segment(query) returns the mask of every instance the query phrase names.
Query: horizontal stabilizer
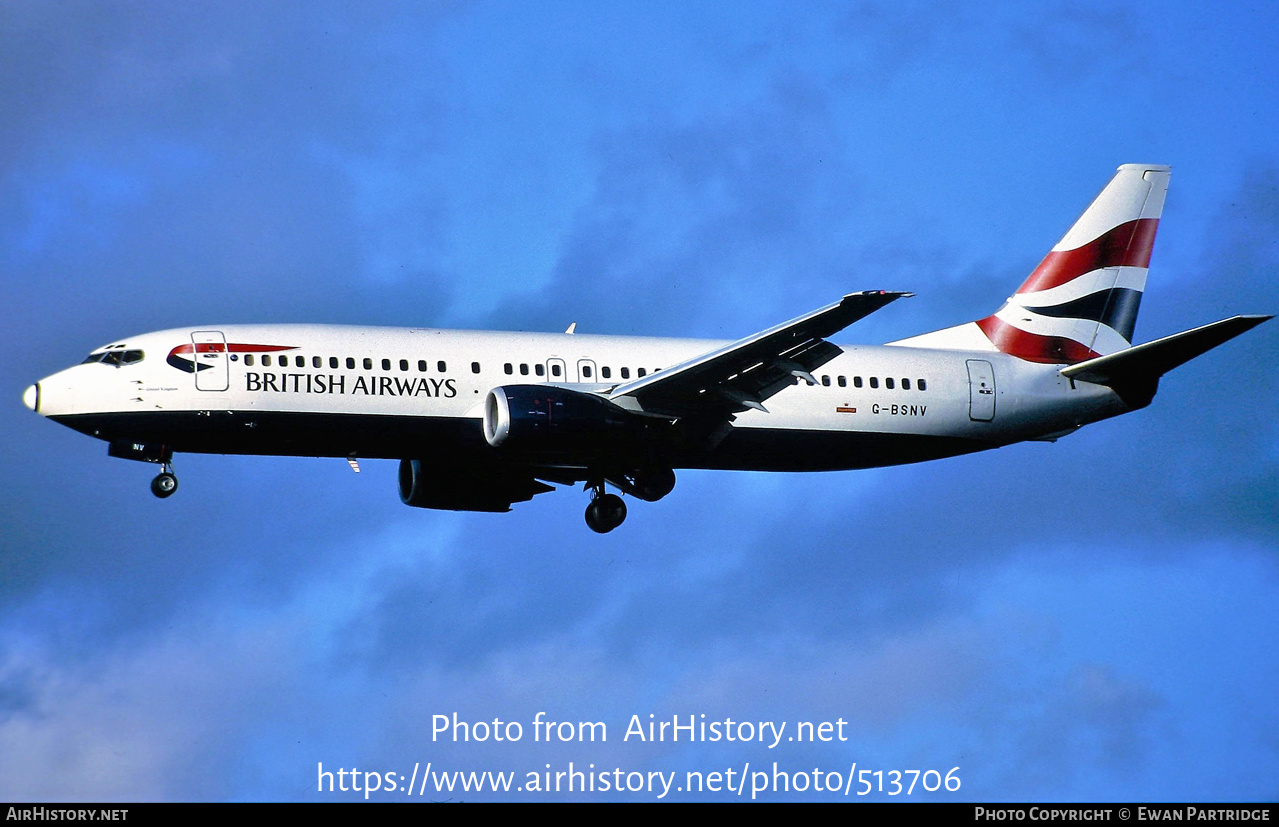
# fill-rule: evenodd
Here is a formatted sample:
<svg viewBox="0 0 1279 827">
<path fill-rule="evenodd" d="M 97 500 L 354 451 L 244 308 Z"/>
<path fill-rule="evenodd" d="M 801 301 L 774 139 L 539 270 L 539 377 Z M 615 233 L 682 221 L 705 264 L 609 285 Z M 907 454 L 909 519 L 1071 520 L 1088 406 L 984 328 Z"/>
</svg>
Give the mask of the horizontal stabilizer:
<svg viewBox="0 0 1279 827">
<path fill-rule="evenodd" d="M 1063 368 L 1060 372 L 1066 377 L 1111 387 L 1136 408 L 1148 404 L 1160 377 L 1169 371 L 1270 319 L 1271 315 L 1240 315 L 1162 338 Z"/>
</svg>

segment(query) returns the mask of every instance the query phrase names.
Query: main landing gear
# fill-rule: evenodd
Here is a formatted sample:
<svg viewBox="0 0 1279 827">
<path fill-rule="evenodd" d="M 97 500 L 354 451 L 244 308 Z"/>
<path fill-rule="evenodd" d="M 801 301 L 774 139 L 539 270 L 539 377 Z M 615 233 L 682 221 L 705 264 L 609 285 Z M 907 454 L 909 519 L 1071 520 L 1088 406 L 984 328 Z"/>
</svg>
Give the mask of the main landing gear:
<svg viewBox="0 0 1279 827">
<path fill-rule="evenodd" d="M 619 495 L 604 492 L 604 484 L 600 482 L 589 485 L 592 490 L 592 499 L 585 512 L 585 519 L 588 526 L 597 533 L 607 533 L 620 526 L 625 519 L 627 510 L 625 503 Z"/>
<path fill-rule="evenodd" d="M 151 483 L 151 491 L 157 497 L 163 499 L 168 497 L 175 493 L 178 486 L 178 482 L 176 476 L 173 472 L 171 463 L 165 462 L 162 466 L 162 472 L 154 478 Z"/>
</svg>

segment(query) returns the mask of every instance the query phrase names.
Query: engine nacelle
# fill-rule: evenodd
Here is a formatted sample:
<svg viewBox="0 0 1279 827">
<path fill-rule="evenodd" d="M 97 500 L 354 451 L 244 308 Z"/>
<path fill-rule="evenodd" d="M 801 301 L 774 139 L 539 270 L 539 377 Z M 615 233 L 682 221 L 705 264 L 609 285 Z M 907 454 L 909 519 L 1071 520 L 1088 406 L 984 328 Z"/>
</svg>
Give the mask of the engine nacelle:
<svg viewBox="0 0 1279 827">
<path fill-rule="evenodd" d="M 407 505 L 423 508 L 460 511 L 509 512 L 512 499 L 500 486 L 486 480 L 467 474 L 463 468 L 434 468 L 419 460 L 402 459 L 399 468 L 398 483 L 400 498 Z"/>
<path fill-rule="evenodd" d="M 514 385 L 495 388 L 486 395 L 483 416 L 483 434 L 491 446 L 529 454 L 579 454 L 606 445 L 615 448 L 619 441 L 640 440 L 654 424 L 649 418 L 627 411 L 598 395 L 545 385 Z"/>
</svg>

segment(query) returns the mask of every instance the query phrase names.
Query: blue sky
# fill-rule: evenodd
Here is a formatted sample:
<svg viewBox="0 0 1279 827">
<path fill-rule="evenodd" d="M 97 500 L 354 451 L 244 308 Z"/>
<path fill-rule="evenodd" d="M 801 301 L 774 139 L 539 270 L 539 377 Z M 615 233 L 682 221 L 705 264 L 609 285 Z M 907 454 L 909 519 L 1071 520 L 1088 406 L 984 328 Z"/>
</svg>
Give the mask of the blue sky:
<svg viewBox="0 0 1279 827">
<path fill-rule="evenodd" d="M 783 475 L 684 472 L 667 500 L 634 506 L 623 529 L 597 537 L 582 524 L 583 493 L 564 489 L 499 516 L 429 512 L 400 505 L 391 462 L 368 462 L 357 478 L 341 460 L 179 456 L 180 495 L 161 503 L 146 490 L 152 467 L 106 457 L 105 446 L 34 416 L 19 403 L 23 388 L 109 341 L 151 329 L 230 322 L 326 322 L 596 332 L 738 338 L 863 288 L 917 292 L 843 333 L 841 342 L 882 342 L 976 318 L 995 310 L 1123 162 L 1166 163 L 1175 167 L 1137 334 L 1143 341 L 1230 315 L 1279 310 L 1278 11 L 1266 4 L 888 3 L 59 4 L 0 2 L 0 272 L 12 357 L 0 365 L 0 416 L 10 440 L 0 485 L 0 796 L 6 799 L 333 800 L 315 792 L 317 762 L 328 768 L 542 770 L 544 765 L 703 772 L 777 763 L 785 769 L 961 770 L 960 799 L 1275 800 L 1279 765 L 1279 544 L 1279 440 L 1272 322 L 1167 376 L 1152 407 L 1065 438 L 920 466 L 847 473 Z M 846 720 L 849 741 L 824 744 L 637 743 L 620 739 L 632 714 L 763 721 Z M 519 743 L 432 743 L 432 715 L 457 713 L 462 720 L 520 720 L 527 734 Z M 534 744 L 530 722 L 539 710 L 556 720 L 605 721 L 607 744 Z"/>
</svg>

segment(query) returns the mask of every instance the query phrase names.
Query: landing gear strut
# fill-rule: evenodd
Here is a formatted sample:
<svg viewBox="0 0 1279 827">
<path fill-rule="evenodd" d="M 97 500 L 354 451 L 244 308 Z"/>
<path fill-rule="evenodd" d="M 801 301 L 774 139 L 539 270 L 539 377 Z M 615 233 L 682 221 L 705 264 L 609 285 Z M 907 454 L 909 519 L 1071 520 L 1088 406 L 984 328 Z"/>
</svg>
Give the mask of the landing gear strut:
<svg viewBox="0 0 1279 827">
<path fill-rule="evenodd" d="M 604 486 L 601 482 L 590 485 L 593 491 L 592 499 L 585 512 L 585 519 L 588 526 L 597 533 L 607 533 L 618 527 L 625 519 L 627 510 L 625 503 L 620 496 L 604 492 Z"/>
<path fill-rule="evenodd" d="M 165 462 L 162 466 L 162 472 L 154 478 L 151 483 L 151 489 L 153 494 L 157 497 L 162 499 L 170 496 L 177 491 L 178 483 L 176 476 L 173 472 L 172 466 L 169 462 Z"/>
</svg>

